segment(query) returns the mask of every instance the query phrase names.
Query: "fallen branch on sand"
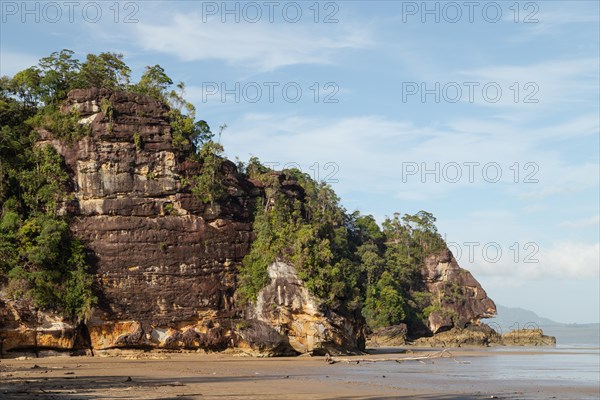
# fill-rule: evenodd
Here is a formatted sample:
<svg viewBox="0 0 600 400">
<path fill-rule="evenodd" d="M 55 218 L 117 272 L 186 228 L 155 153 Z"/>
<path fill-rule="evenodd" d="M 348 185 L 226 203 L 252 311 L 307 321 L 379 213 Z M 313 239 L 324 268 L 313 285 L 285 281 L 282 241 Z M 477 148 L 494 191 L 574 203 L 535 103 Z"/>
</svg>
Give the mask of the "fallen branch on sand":
<svg viewBox="0 0 600 400">
<path fill-rule="evenodd" d="M 329 364 L 342 363 L 355 364 L 364 363 L 387 362 L 393 361 L 399 363 L 406 361 L 416 361 L 423 362 L 427 360 L 439 358 L 451 358 L 458 363 L 470 363 L 456 360 L 452 354 L 445 349 L 437 352 L 428 353 L 421 356 L 409 357 L 385 358 L 374 358 L 370 359 L 360 358 L 344 358 L 332 357 L 327 353 L 325 357 L 325 362 Z"/>
</svg>

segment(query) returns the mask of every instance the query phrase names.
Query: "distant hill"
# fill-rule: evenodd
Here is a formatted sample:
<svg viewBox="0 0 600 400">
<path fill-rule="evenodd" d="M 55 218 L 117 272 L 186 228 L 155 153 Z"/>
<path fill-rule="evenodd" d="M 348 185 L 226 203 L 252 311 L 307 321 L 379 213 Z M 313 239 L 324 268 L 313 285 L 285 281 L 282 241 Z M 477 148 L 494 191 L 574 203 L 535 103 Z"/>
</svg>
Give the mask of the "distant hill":
<svg viewBox="0 0 600 400">
<path fill-rule="evenodd" d="M 497 317 L 485 320 L 484 322 L 500 333 L 505 333 L 515 329 L 524 328 L 540 328 L 548 335 L 555 336 L 559 345 L 589 346 L 600 347 L 600 324 L 596 323 L 584 324 L 566 324 L 554 321 L 547 318 L 541 317 L 532 311 L 520 308 L 506 307 L 501 305 L 497 305 Z"/>
<path fill-rule="evenodd" d="M 513 329 L 528 327 L 529 328 L 537 326 L 542 327 L 553 327 L 564 326 L 565 324 L 551 320 L 547 318 L 541 317 L 532 311 L 521 308 L 516 308 L 497 305 L 497 316 L 486 321 L 487 324 L 496 324 L 500 326 L 504 332 Z"/>
<path fill-rule="evenodd" d="M 544 334 L 556 337 L 557 344 L 565 346 L 585 346 L 600 347 L 600 324 L 596 323 L 590 324 L 564 324 L 547 318 L 541 317 L 532 311 L 516 307 L 507 307 L 497 304 L 496 309 L 498 313 L 496 317 L 483 321 L 499 333 L 506 333 L 516 329 L 524 329 L 541 328 L 544 332 Z"/>
</svg>

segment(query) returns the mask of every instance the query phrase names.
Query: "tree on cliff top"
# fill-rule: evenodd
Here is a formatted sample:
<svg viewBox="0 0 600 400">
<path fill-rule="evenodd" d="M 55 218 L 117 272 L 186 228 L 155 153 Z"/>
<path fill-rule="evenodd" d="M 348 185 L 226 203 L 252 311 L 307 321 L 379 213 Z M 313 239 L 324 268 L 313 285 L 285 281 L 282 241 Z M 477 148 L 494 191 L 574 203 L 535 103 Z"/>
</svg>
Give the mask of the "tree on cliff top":
<svg viewBox="0 0 600 400">
<path fill-rule="evenodd" d="M 129 82 L 131 71 L 123 60 L 123 55 L 110 52 L 105 52 L 98 55 L 88 54 L 84 63 L 82 63 L 74 82 L 71 84 L 72 88 L 104 88 L 112 90 L 127 90 L 129 87 Z"/>
<path fill-rule="evenodd" d="M 33 66 L 17 73 L 12 79 L 7 89 L 24 103 L 37 106 L 47 105 L 58 105 L 66 98 L 69 91 L 78 88 L 88 88 L 95 87 L 116 90 L 127 90 L 131 71 L 128 66 L 124 63 L 122 54 L 111 53 L 89 54 L 83 63 L 73 57 L 75 52 L 64 49 L 40 60 L 37 66 Z"/>
<path fill-rule="evenodd" d="M 180 82 L 175 89 L 170 89 L 173 82 L 160 65 L 147 66 L 138 83 L 130 84 L 131 70 L 123 60 L 123 55 L 111 52 L 96 54 L 88 54 L 84 62 L 75 59 L 73 50 L 64 49 L 40 60 L 37 65 L 19 72 L 13 78 L 3 77 L 3 90 L 6 95 L 16 99 L 23 104 L 37 109 L 37 118 L 30 121 L 33 125 L 53 131 L 59 138 L 76 139 L 85 133 L 80 129 L 75 136 L 71 132 L 77 129 L 77 116 L 75 112 L 71 115 L 65 116 L 58 109 L 70 90 L 93 87 L 134 92 L 151 96 L 170 106 L 169 117 L 173 131 L 173 143 L 175 147 L 195 152 L 200 145 L 210 139 L 210 128 L 204 120 L 196 121 L 196 111 L 194 105 L 184 99 L 185 86 Z"/>
</svg>

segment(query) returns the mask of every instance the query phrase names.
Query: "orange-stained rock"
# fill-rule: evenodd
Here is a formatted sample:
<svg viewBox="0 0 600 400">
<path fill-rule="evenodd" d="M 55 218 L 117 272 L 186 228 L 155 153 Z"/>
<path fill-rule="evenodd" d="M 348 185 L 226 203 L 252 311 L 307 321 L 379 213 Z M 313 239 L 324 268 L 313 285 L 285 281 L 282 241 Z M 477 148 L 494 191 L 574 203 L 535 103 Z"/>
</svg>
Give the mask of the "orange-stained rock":
<svg viewBox="0 0 600 400">
<path fill-rule="evenodd" d="M 81 327 L 72 323 L 56 313 L 36 310 L 28 303 L 4 299 L 0 299 L 0 343 L 0 357 L 9 356 L 12 352 L 21 351 L 32 351 L 49 350 L 69 352 L 85 349 L 89 347 L 82 336 Z"/>
</svg>

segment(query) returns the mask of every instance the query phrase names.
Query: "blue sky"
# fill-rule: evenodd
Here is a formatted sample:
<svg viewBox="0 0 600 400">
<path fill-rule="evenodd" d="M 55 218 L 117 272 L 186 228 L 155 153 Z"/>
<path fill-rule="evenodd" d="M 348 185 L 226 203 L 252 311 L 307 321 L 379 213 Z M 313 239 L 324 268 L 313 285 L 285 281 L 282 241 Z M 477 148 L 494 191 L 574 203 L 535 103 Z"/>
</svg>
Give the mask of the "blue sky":
<svg viewBox="0 0 600 400">
<path fill-rule="evenodd" d="M 1 1 L 0 73 L 7 76 L 36 63 L 38 59 L 63 48 L 73 49 L 80 58 L 91 52 L 113 51 L 122 53 L 137 77 L 146 65 L 160 64 L 174 80 L 187 83 L 187 96 L 214 129 L 225 122 L 228 126 L 221 139 L 230 158 L 246 160 L 253 154 L 276 168 L 293 162 L 306 172 L 330 180 L 349 212 L 357 209 L 380 220 L 394 212 L 413 213 L 423 209 L 432 212 L 462 266 L 470 270 L 497 303 L 531 309 L 541 315 L 563 322 L 598 322 L 600 314 L 599 231 L 599 107 L 599 5 L 598 1 L 474 2 L 340 1 L 336 2 L 202 2 L 198 1 L 90 2 L 27 2 Z"/>
</svg>

